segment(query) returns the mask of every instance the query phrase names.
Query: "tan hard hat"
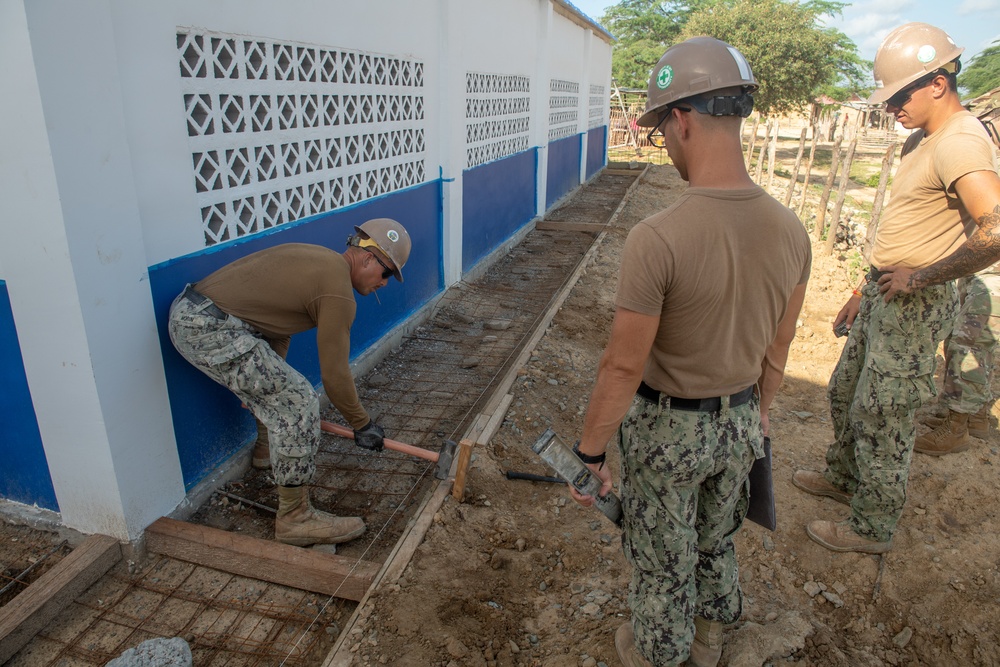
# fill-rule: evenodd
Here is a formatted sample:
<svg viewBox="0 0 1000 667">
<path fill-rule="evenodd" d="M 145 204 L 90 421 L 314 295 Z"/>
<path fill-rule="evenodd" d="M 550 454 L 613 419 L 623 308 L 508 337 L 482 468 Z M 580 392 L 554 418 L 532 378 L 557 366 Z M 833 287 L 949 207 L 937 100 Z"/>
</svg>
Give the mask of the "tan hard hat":
<svg viewBox="0 0 1000 667">
<path fill-rule="evenodd" d="M 911 83 L 930 73 L 942 68 L 957 72 L 958 67 L 950 68 L 949 64 L 957 60 L 965 49 L 956 45 L 949 35 L 942 30 L 926 23 L 912 22 L 896 28 L 887 35 L 877 51 L 874 63 L 874 76 L 876 88 L 868 100 L 869 104 L 878 104 L 884 102 Z"/>
<path fill-rule="evenodd" d="M 385 218 L 376 218 L 368 221 L 359 226 L 354 227 L 362 242 L 358 244 L 362 247 L 372 245 L 363 242 L 367 240 L 371 242 L 391 260 L 395 267 L 393 274 L 399 282 L 403 282 L 401 271 L 409 256 L 411 249 L 411 240 L 404 226 L 393 219 Z"/>
<path fill-rule="evenodd" d="M 670 47 L 664 54 L 652 71 L 648 86 L 648 94 L 645 112 L 637 121 L 638 126 L 651 127 L 657 124 L 664 107 L 678 100 L 716 90 L 739 86 L 746 92 L 753 92 L 758 86 L 751 69 L 744 56 L 734 47 L 720 40 L 710 37 L 695 37 Z"/>
</svg>

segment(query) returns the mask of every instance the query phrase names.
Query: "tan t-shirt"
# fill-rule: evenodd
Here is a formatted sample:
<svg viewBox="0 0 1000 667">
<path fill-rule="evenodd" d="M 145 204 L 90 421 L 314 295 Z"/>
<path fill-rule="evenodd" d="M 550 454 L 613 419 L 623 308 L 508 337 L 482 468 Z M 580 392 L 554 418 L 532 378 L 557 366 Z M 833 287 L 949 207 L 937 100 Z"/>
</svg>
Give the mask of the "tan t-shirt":
<svg viewBox="0 0 1000 667">
<path fill-rule="evenodd" d="M 322 246 L 306 244 L 284 244 L 253 253 L 219 269 L 194 285 L 195 290 L 211 299 L 224 311 L 239 318 L 259 330 L 282 357 L 286 355 L 290 336 L 313 328 L 317 328 L 317 343 L 323 387 L 331 401 L 353 428 L 362 428 L 370 419 L 360 403 L 349 364 L 350 332 L 356 312 L 356 307 L 348 263 L 341 254 Z"/>
<path fill-rule="evenodd" d="M 811 265 L 811 242 L 797 216 L 758 187 L 736 190 L 688 188 L 671 207 L 637 224 L 629 234 L 623 254 L 616 306 L 660 318 L 660 324 L 643 376 L 648 385 L 675 397 L 702 398 L 731 394 L 757 383 L 764 354 L 774 338 L 794 287 L 807 281 Z"/>
<path fill-rule="evenodd" d="M 931 135 L 920 139 L 918 144 L 903 155 L 892 186 L 890 202 L 878 227 L 870 257 L 871 266 L 878 268 L 894 265 L 915 269 L 923 268 L 951 255 L 964 243 L 968 231 L 962 220 L 970 218 L 961 206 L 954 189 L 955 181 L 974 171 L 997 170 L 996 154 L 982 123 L 969 112 L 963 111 L 949 117 L 943 126 Z"/>
</svg>

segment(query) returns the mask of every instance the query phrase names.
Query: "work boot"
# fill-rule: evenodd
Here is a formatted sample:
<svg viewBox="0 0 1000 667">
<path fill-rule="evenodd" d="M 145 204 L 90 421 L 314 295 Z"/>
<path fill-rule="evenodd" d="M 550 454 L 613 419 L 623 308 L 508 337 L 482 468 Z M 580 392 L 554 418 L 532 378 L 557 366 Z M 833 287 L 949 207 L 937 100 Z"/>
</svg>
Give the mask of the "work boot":
<svg viewBox="0 0 1000 667">
<path fill-rule="evenodd" d="M 631 621 L 627 621 L 616 630 L 615 641 L 615 646 L 621 662 L 626 667 L 654 667 L 652 662 L 645 658 L 639 651 L 635 644 L 633 626 Z"/>
<path fill-rule="evenodd" d="M 988 439 L 991 431 L 991 406 L 987 405 L 982 407 L 979 411 L 968 416 L 968 431 L 969 435 L 980 439 Z"/>
<path fill-rule="evenodd" d="M 951 410 L 941 425 L 917 438 L 914 447 L 916 452 L 934 456 L 940 456 L 966 450 L 970 446 L 968 425 L 969 415 L 952 411 Z"/>
<path fill-rule="evenodd" d="M 270 459 L 269 438 L 268 431 L 266 427 L 260 420 L 255 418 L 257 430 L 257 439 L 252 454 L 252 459 L 251 463 L 253 468 L 265 470 L 270 469 L 271 465 Z"/>
<path fill-rule="evenodd" d="M 810 538 L 825 548 L 838 552 L 857 552 L 875 554 L 880 554 L 889 551 L 891 547 L 891 541 L 879 542 L 862 537 L 858 535 L 844 523 L 822 520 L 811 521 L 807 526 L 807 532 Z"/>
<path fill-rule="evenodd" d="M 701 617 L 695 617 L 694 621 L 695 629 L 695 637 L 690 649 L 690 655 L 685 664 L 686 667 L 716 667 L 721 659 L 722 649 L 722 640 L 723 624 L 718 621 L 710 621 Z"/>
<path fill-rule="evenodd" d="M 838 502 L 848 505 L 851 503 L 852 495 L 836 487 L 827 480 L 822 473 L 808 470 L 798 470 L 793 474 L 792 481 L 794 485 L 804 491 L 813 495 L 832 498 Z"/>
<path fill-rule="evenodd" d="M 311 506 L 307 486 L 298 486 L 292 487 L 278 486 L 279 504 L 275 525 L 275 539 L 280 542 L 297 546 L 308 546 L 314 544 L 335 544 L 345 542 L 360 536 L 365 530 L 365 524 L 360 517 L 338 517 L 315 509 Z"/>
</svg>

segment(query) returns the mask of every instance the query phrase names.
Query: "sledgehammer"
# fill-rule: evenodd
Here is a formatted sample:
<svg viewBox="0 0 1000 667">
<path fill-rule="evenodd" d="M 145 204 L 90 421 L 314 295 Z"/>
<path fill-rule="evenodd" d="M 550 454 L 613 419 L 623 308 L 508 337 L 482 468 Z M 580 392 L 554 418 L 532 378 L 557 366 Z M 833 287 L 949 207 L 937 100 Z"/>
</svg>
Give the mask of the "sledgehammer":
<svg viewBox="0 0 1000 667">
<path fill-rule="evenodd" d="M 448 478 L 457 447 L 455 442 L 446 439 L 439 453 L 422 448 L 385 438 L 384 443 L 385 448 L 434 462 L 436 461 L 435 478 L 443 480 Z M 343 437 L 353 439 L 354 435 L 353 430 L 347 427 L 329 422 L 321 421 L 321 430 Z"/>
</svg>

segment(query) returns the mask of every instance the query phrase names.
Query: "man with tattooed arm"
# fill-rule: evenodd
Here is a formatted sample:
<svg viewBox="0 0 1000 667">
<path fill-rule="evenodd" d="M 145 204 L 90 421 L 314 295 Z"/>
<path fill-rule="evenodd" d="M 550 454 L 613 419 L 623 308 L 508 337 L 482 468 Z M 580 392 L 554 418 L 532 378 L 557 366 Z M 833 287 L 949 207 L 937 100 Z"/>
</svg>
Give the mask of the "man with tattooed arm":
<svg viewBox="0 0 1000 667">
<path fill-rule="evenodd" d="M 850 516 L 844 521 L 815 520 L 806 526 L 810 538 L 832 551 L 887 552 L 905 501 L 909 470 L 915 441 L 915 410 L 936 394 L 933 376 L 937 346 L 951 331 L 959 306 L 954 280 L 976 273 L 1000 260 L 1000 181 L 994 149 L 981 123 L 963 107 L 955 85 L 962 51 L 944 31 L 924 23 L 908 23 L 893 30 L 880 45 L 874 64 L 876 88 L 868 102 L 883 103 L 905 129 L 922 129 L 924 137 L 901 161 L 894 180 L 891 200 L 879 225 L 869 258 L 871 269 L 864 284 L 856 289 L 833 323 L 849 325 L 848 338 L 828 386 L 835 440 L 826 453 L 826 472 L 798 470 L 792 483 L 809 494 L 827 497 L 850 506 Z M 962 218 L 972 221 L 967 229 Z"/>
</svg>

